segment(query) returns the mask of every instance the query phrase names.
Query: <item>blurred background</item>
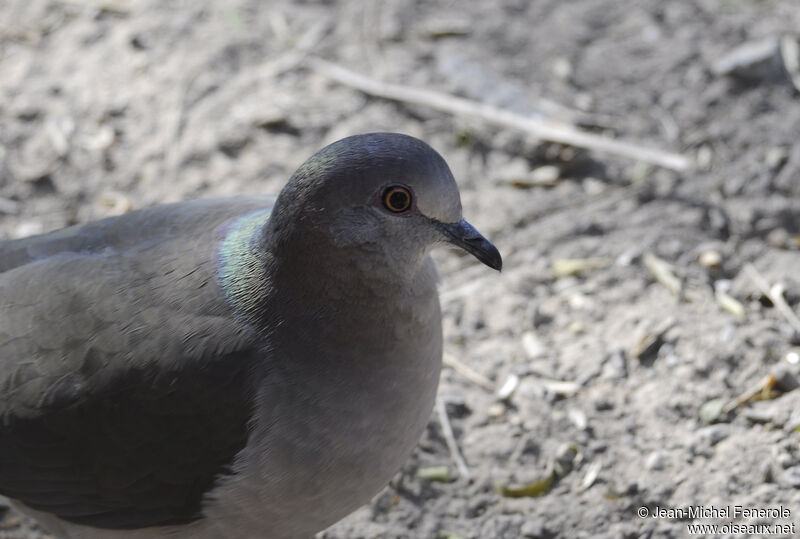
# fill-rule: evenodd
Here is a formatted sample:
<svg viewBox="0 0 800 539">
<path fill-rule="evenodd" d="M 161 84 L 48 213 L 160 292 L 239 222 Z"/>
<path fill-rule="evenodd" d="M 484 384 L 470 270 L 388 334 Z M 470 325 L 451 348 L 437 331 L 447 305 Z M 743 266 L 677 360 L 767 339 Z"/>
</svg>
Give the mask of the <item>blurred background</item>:
<svg viewBox="0 0 800 539">
<path fill-rule="evenodd" d="M 800 7 L 796 0 L 574 0 L 482 1 L 364 0 L 312 1 L 0 0 L 0 239 L 17 238 L 157 204 L 195 198 L 277 192 L 297 166 L 321 146 L 348 135 L 379 130 L 399 131 L 425 139 L 446 158 L 461 186 L 465 216 L 500 248 L 506 265 L 500 276 L 455 253 L 438 253 L 447 346 L 438 407 L 414 457 L 372 503 L 320 535 L 325 538 L 684 537 L 690 520 L 639 518 L 640 507 L 789 507 L 790 519 L 737 519 L 738 523 L 788 524 L 800 521 L 800 318 L 800 143 Z M 2 506 L 0 537 L 41 537 L 36 526 Z"/>
</svg>

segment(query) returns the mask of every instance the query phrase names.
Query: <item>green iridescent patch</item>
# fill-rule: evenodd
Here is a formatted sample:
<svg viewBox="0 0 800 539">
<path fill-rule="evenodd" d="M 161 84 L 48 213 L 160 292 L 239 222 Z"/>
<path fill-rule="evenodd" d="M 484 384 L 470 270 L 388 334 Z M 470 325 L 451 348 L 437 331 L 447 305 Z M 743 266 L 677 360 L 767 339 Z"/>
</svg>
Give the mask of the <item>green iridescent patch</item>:
<svg viewBox="0 0 800 539">
<path fill-rule="evenodd" d="M 245 310 L 252 299 L 252 288 L 248 284 L 261 277 L 264 271 L 263 262 L 258 255 L 261 232 L 271 213 L 271 209 L 254 211 L 238 218 L 231 226 L 219 249 L 220 279 L 221 287 L 232 306 Z"/>
</svg>

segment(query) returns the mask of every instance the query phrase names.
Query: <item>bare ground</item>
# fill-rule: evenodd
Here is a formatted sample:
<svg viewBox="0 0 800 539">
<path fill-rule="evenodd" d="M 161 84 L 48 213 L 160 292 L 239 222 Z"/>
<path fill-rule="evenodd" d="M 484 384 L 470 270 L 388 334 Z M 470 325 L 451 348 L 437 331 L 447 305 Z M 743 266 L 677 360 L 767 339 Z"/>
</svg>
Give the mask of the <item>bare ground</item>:
<svg viewBox="0 0 800 539">
<path fill-rule="evenodd" d="M 588 0 L 425 2 L 412 0 L 267 2 L 7 0 L 0 4 L 0 236 L 12 239 L 167 201 L 278 191 L 296 166 L 323 144 L 350 134 L 380 130 L 400 131 L 423 138 L 445 155 L 461 185 L 466 216 L 501 248 L 507 269 L 499 276 L 454 253 L 440 254 L 447 354 L 489 381 L 465 374 L 465 368 L 444 368 L 440 393 L 469 476 L 458 473 L 436 414 L 411 461 L 372 503 L 320 535 L 326 539 L 365 537 L 684 537 L 689 523 L 790 524 L 800 521 L 800 450 L 799 331 L 759 290 L 753 272 L 781 290 L 791 310 L 800 311 L 800 130 L 799 96 L 777 55 L 729 69 L 718 62 L 741 44 L 790 36 L 800 28 L 800 11 L 795 0 L 697 0 L 684 2 Z M 526 135 L 419 107 L 367 97 L 304 67 L 298 51 L 304 49 L 380 80 L 443 91 L 528 115 L 563 119 L 593 132 L 687 155 L 695 166 L 682 174 L 617 157 L 534 140 Z M 790 517 L 698 519 L 639 518 L 640 508 L 735 507 L 788 509 Z M 1 537 L 40 537 L 37 527 L 6 509 Z M 681 290 L 673 294 L 647 267 L 650 254 L 667 263 Z M 547 476 L 560 463 L 553 485 L 538 496 L 508 496 Z M 417 475 L 432 466 L 447 466 L 455 481 L 438 483 Z M 564 259 L 595 259 L 578 274 L 563 271 Z M 714 411 L 754 390 L 762 399 Z M 512 390 L 503 400 L 495 393 L 503 385 Z"/>
</svg>

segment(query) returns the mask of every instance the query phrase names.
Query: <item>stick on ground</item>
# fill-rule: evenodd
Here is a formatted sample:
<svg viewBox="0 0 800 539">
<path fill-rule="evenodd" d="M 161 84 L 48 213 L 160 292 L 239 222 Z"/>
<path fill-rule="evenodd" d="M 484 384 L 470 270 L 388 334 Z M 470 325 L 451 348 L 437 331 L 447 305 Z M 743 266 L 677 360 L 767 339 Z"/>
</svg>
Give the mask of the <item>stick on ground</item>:
<svg viewBox="0 0 800 539">
<path fill-rule="evenodd" d="M 495 389 L 493 382 L 464 363 L 453 354 L 445 351 L 443 355 L 443 361 L 444 365 L 452 369 L 459 374 L 477 385 L 493 392 Z"/>
<path fill-rule="evenodd" d="M 460 452 L 451 427 L 447 413 L 445 400 L 441 398 L 437 398 L 436 405 L 436 409 L 439 421 L 442 428 L 442 432 L 448 446 L 452 458 L 455 463 L 461 477 L 466 478 L 470 475 L 469 470 Z"/>
<path fill-rule="evenodd" d="M 443 93 L 430 90 L 386 83 L 357 73 L 335 64 L 309 56 L 307 63 L 312 69 L 340 83 L 377 97 L 424 106 L 459 116 L 477 118 L 493 124 L 526 132 L 542 140 L 560 143 L 637 160 L 681 172 L 691 169 L 691 159 L 681 155 L 613 139 L 579 130 L 568 124 L 547 119 L 526 117 L 504 109 Z"/>
</svg>

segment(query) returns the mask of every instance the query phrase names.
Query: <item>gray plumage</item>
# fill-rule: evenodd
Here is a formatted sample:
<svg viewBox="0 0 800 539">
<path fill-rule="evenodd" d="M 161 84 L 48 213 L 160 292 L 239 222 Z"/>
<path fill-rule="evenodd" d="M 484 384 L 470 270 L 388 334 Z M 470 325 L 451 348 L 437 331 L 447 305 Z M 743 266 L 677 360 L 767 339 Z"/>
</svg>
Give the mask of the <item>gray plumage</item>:
<svg viewBox="0 0 800 539">
<path fill-rule="evenodd" d="M 428 254 L 435 245 L 452 242 L 499 270 L 500 254 L 463 219 L 456 185 L 442 157 L 421 141 L 398 134 L 377 133 L 347 138 L 322 149 L 297 170 L 279 196 L 190 202 L 156 207 L 31 238 L 0 243 L 0 492 L 57 534 L 69 537 L 309 537 L 364 503 L 384 485 L 408 457 L 428 420 L 437 386 L 443 342 L 434 268 Z"/>
</svg>

